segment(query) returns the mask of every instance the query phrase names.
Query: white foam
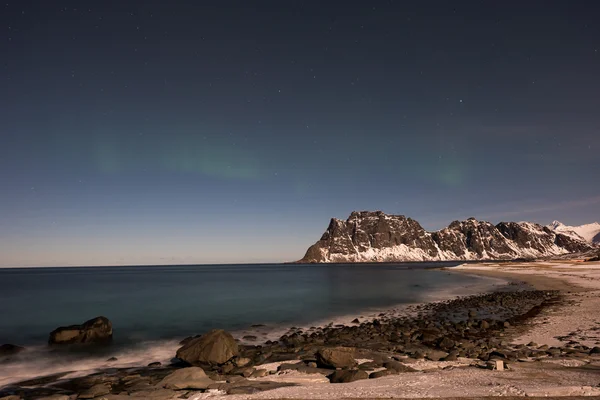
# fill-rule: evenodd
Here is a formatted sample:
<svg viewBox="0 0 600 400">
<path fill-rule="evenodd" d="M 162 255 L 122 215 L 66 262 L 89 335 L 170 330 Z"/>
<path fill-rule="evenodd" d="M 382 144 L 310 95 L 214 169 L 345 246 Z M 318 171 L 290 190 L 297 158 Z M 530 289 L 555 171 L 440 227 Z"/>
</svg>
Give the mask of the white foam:
<svg viewBox="0 0 600 400">
<path fill-rule="evenodd" d="M 168 341 L 154 341 L 139 344 L 132 348 L 119 351 L 114 354 L 81 358 L 72 354 L 56 353 L 47 347 L 32 347 L 21 353 L 10 362 L 0 363 L 0 387 L 21 381 L 44 376 L 68 372 L 65 378 L 71 378 L 88 375 L 102 369 L 111 368 L 125 368 L 145 366 L 152 362 L 158 361 L 164 364 L 169 364 L 179 346 L 179 341 L 170 340 Z M 117 361 L 108 362 L 107 357 L 116 357 Z"/>
</svg>

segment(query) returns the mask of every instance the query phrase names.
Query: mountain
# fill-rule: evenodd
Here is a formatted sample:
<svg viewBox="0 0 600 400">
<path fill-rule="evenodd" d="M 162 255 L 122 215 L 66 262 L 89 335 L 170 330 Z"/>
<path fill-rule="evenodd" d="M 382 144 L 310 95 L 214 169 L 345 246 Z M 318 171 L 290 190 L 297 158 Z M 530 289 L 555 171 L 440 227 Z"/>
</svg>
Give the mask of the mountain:
<svg viewBox="0 0 600 400">
<path fill-rule="evenodd" d="M 503 222 L 496 225 L 471 218 L 465 221 L 454 221 L 446 228 L 433 232 L 428 232 L 416 221 L 401 215 L 388 215 L 380 211 L 351 212 L 347 220 L 333 218 L 321 239 L 309 248 L 300 262 L 313 263 L 342 262 L 379 262 L 467 260 L 537 258 L 590 250 L 594 247 L 580 238 L 567 235 L 537 224 L 525 222 Z"/>
<path fill-rule="evenodd" d="M 552 221 L 554 222 L 547 227 L 557 232 L 569 236 L 576 239 L 582 239 L 590 243 L 600 244 L 600 223 L 596 222 L 594 223 L 577 226 L 568 226 L 558 221 Z"/>
</svg>

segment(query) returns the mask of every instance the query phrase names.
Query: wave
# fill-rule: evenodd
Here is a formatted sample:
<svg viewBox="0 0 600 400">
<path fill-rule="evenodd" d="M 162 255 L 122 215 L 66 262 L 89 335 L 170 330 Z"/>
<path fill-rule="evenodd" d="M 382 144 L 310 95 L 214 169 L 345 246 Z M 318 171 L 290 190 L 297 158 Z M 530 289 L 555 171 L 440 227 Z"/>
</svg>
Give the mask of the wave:
<svg viewBox="0 0 600 400">
<path fill-rule="evenodd" d="M 145 366 L 150 363 L 157 361 L 167 365 L 174 356 L 180 340 L 168 340 L 166 341 L 152 341 L 139 343 L 129 348 L 113 349 L 109 352 L 103 351 L 93 353 L 77 351 L 73 352 L 59 350 L 46 346 L 31 347 L 20 353 L 0 362 L 0 387 L 35 378 L 58 374 L 66 374 L 63 378 L 71 378 L 88 375 L 107 368 L 125 368 Z M 117 361 L 107 361 L 112 357 L 116 357 Z"/>
</svg>

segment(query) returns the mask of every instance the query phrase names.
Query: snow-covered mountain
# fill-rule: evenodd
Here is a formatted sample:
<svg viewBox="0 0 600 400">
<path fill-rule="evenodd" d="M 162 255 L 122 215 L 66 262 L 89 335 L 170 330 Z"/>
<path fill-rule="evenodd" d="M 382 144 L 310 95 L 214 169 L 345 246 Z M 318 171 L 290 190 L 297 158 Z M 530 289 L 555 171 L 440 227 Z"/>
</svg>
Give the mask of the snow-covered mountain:
<svg viewBox="0 0 600 400">
<path fill-rule="evenodd" d="M 547 227 L 527 222 L 503 222 L 496 225 L 471 218 L 465 221 L 454 221 L 446 228 L 433 232 L 428 232 L 416 221 L 401 215 L 388 215 L 380 211 L 352 212 L 347 220 L 331 219 L 329 226 L 321 239 L 309 248 L 301 262 L 319 263 L 336 262 L 366 262 L 427 261 L 538 258 L 591 250 L 593 247 L 583 239 L 563 234 Z"/>
<path fill-rule="evenodd" d="M 600 244 L 600 223 L 596 222 L 589 224 L 582 225 L 578 226 L 568 226 L 558 221 L 553 221 L 548 227 L 556 232 L 578 239 L 582 239 L 590 243 Z"/>
</svg>

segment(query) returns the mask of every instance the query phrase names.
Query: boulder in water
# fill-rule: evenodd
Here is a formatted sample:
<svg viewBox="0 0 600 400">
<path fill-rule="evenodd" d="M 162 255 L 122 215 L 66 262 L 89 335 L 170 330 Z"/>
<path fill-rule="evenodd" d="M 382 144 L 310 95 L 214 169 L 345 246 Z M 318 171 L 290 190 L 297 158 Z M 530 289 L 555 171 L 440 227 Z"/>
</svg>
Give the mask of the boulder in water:
<svg viewBox="0 0 600 400">
<path fill-rule="evenodd" d="M 189 341 L 182 347 L 177 350 L 176 357 L 192 365 L 198 366 L 205 365 L 220 365 L 225 363 L 239 354 L 239 349 L 237 343 L 230 333 L 223 330 L 212 330 L 206 334 Z"/>
<path fill-rule="evenodd" d="M 112 328 L 112 324 L 108 318 L 100 316 L 87 321 L 80 325 L 73 325 L 65 327 L 60 327 L 51 332 L 49 338 L 49 344 L 88 344 L 92 343 L 101 344 L 105 344 L 111 342 L 113 333 Z"/>
</svg>

